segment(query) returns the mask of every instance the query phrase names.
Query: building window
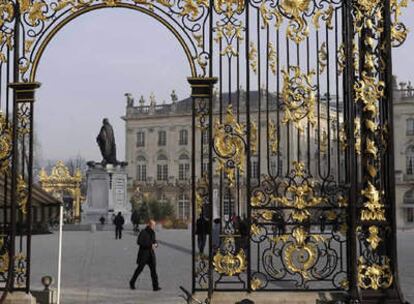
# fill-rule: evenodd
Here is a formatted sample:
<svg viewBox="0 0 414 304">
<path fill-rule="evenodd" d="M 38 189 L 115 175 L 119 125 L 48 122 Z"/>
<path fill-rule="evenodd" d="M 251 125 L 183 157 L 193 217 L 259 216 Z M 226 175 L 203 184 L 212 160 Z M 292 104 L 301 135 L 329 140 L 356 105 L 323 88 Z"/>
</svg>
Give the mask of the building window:
<svg viewBox="0 0 414 304">
<path fill-rule="evenodd" d="M 166 144 L 167 139 L 166 138 L 166 131 L 159 131 L 158 134 L 158 145 L 161 146 L 165 146 Z"/>
<path fill-rule="evenodd" d="M 202 169 L 203 173 L 202 171 L 202 175 L 208 175 L 209 169 L 208 162 L 203 162 Z"/>
<path fill-rule="evenodd" d="M 257 158 L 256 158 L 251 161 L 251 178 L 254 179 L 258 179 L 259 177 L 259 163 Z"/>
<path fill-rule="evenodd" d="M 202 130 L 202 143 L 206 145 L 207 145 L 209 141 L 208 130 L 204 130 L 203 132 Z"/>
<path fill-rule="evenodd" d="M 414 119 L 412 118 L 410 118 L 406 120 L 406 126 L 407 130 L 406 134 L 409 135 L 414 135 Z"/>
<path fill-rule="evenodd" d="M 179 144 L 182 145 L 187 145 L 188 143 L 188 131 L 186 130 L 180 130 L 179 137 Z"/>
<path fill-rule="evenodd" d="M 414 223 L 414 190 L 410 190 L 404 194 L 403 203 L 404 210 L 405 216 L 405 221 L 408 223 Z"/>
<path fill-rule="evenodd" d="M 189 158 L 186 154 L 182 154 L 179 158 L 179 180 L 185 180 L 189 179 L 190 171 L 190 167 Z"/>
<path fill-rule="evenodd" d="M 140 131 L 138 132 L 137 133 L 137 147 L 144 147 L 145 145 L 145 133 L 144 131 Z"/>
<path fill-rule="evenodd" d="M 223 212 L 225 217 L 228 217 L 229 220 L 231 216 L 235 211 L 235 204 L 234 200 L 228 192 L 229 191 L 225 191 L 223 198 Z"/>
<path fill-rule="evenodd" d="M 406 173 L 407 175 L 411 175 L 414 174 L 414 146 L 411 146 L 407 148 L 406 157 Z"/>
<path fill-rule="evenodd" d="M 190 205 L 189 196 L 186 194 L 184 193 L 180 195 L 178 199 L 178 218 L 184 220 L 188 220 L 190 216 Z"/>
<path fill-rule="evenodd" d="M 139 181 L 146 181 L 147 175 L 147 168 L 146 161 L 145 157 L 141 156 L 137 158 L 137 178 L 135 178 Z"/>
<path fill-rule="evenodd" d="M 157 180 L 163 181 L 167 181 L 168 179 L 168 158 L 164 155 L 160 155 L 157 160 Z"/>
</svg>

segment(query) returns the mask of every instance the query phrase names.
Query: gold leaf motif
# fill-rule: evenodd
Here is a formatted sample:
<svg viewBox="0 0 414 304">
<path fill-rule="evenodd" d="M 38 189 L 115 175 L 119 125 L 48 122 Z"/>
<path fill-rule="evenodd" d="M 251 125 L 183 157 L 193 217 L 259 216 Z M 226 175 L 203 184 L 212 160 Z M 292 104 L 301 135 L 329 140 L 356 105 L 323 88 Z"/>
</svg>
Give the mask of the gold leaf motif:
<svg viewBox="0 0 414 304">
<path fill-rule="evenodd" d="M 315 111 L 315 105 L 316 99 L 315 92 L 316 88 L 312 84 L 312 78 L 315 74 L 314 70 L 307 74 L 302 73 L 300 67 L 296 66 L 290 66 L 289 70 L 282 70 L 283 77 L 282 98 L 284 109 L 284 115 L 282 123 L 286 124 L 291 121 L 299 131 L 303 131 L 303 127 L 300 122 L 305 118 L 307 118 L 312 127 L 316 124 Z"/>
<path fill-rule="evenodd" d="M 361 220 L 366 221 L 385 221 L 385 215 L 384 206 L 381 202 L 381 194 L 372 183 L 368 180 L 366 189 L 361 190 L 361 194 L 367 199 L 363 206 L 365 207 L 361 212 Z"/>
<path fill-rule="evenodd" d="M 389 258 L 385 257 L 383 258 L 384 262 L 382 264 L 372 263 L 366 264 L 361 256 L 358 262 L 358 284 L 360 288 L 365 289 L 371 289 L 375 290 L 384 289 L 388 289 L 392 285 L 393 281 L 393 276 L 392 271 L 390 266 L 390 262 Z"/>
<path fill-rule="evenodd" d="M 345 123 L 342 123 L 339 130 L 339 139 L 340 147 L 341 151 L 345 151 L 348 145 L 348 143 L 347 134 L 345 128 Z"/>
<path fill-rule="evenodd" d="M 360 155 L 361 153 L 361 129 L 360 118 L 358 117 L 354 119 L 354 130 L 355 146 L 355 150 L 356 154 Z"/>
<path fill-rule="evenodd" d="M 273 75 L 276 75 L 277 69 L 277 56 L 275 48 L 272 43 L 273 42 L 269 42 L 268 45 L 268 54 L 269 66 Z"/>
<path fill-rule="evenodd" d="M 263 282 L 258 278 L 253 278 L 251 282 L 251 289 L 254 291 L 261 289 L 261 288 L 263 284 Z"/>
<path fill-rule="evenodd" d="M 327 65 L 327 49 L 326 42 L 323 42 L 318 52 L 319 68 L 320 75 L 321 74 L 323 74 Z"/>
<path fill-rule="evenodd" d="M 311 181 L 305 178 L 303 184 L 291 184 L 287 186 L 286 191 L 286 196 L 280 197 L 273 195 L 270 196 L 270 199 L 275 202 L 295 209 L 292 213 L 292 217 L 295 221 L 302 222 L 310 218 L 311 214 L 307 209 L 318 205 L 326 201 L 326 199 L 322 197 L 316 195 Z M 304 164 L 300 162 L 294 162 L 294 166 L 295 168 L 294 173 L 296 177 L 304 177 L 305 173 L 304 168 Z"/>
<path fill-rule="evenodd" d="M 250 45 L 248 56 L 248 58 L 250 62 L 250 66 L 254 73 L 257 74 L 257 50 L 253 42 L 251 42 Z"/>
<path fill-rule="evenodd" d="M 240 174 L 243 175 L 245 162 L 245 145 L 243 139 L 245 135 L 245 128 L 243 124 L 238 123 L 233 113 L 232 105 L 230 104 L 227 109 L 227 113 L 223 122 L 222 125 L 218 119 L 215 120 L 214 129 L 215 136 L 214 137 L 214 149 L 218 157 L 218 163 L 217 170 L 219 173 L 222 169 L 226 175 L 230 187 L 234 186 L 236 170 L 238 169 Z"/>
<path fill-rule="evenodd" d="M 374 250 L 378 247 L 379 243 L 383 240 L 378 236 L 379 231 L 377 226 L 370 226 L 369 229 L 369 236 L 367 239 L 367 241 Z"/>
<path fill-rule="evenodd" d="M 244 10 L 245 4 L 244 0 L 214 0 L 214 5 L 215 9 L 218 14 L 223 14 L 223 13 L 229 18 L 230 18 L 236 13 L 241 14 Z"/>
<path fill-rule="evenodd" d="M 268 137 L 270 148 L 271 153 L 272 155 L 276 155 L 278 152 L 278 143 L 279 145 L 278 138 L 277 129 L 275 124 L 273 120 L 271 118 L 268 122 Z"/>
<path fill-rule="evenodd" d="M 247 263 L 245 253 L 241 248 L 237 255 L 233 255 L 230 251 L 223 255 L 219 250 L 213 258 L 213 265 L 217 273 L 226 275 L 227 276 L 233 276 L 241 273 L 245 271 L 247 267 Z"/>
</svg>

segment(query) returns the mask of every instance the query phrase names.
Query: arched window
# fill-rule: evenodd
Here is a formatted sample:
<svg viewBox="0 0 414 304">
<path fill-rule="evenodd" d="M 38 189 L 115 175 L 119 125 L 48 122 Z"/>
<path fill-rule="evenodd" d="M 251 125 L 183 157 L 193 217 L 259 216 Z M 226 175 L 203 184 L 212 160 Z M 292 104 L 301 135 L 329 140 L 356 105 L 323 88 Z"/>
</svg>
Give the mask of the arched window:
<svg viewBox="0 0 414 304">
<path fill-rule="evenodd" d="M 146 181 L 147 177 L 147 167 L 146 160 L 144 156 L 139 156 L 137 159 L 137 166 L 136 179 L 139 181 Z"/>
<path fill-rule="evenodd" d="M 179 180 L 185 180 L 189 179 L 190 173 L 190 165 L 189 158 L 187 154 L 181 154 L 179 158 Z"/>
<path fill-rule="evenodd" d="M 168 179 L 168 159 L 164 154 L 160 154 L 157 159 L 157 180 L 163 181 L 167 181 Z"/>
<path fill-rule="evenodd" d="M 184 193 L 183 193 L 179 195 L 178 200 L 178 218 L 184 220 L 188 220 L 190 216 L 190 202 L 188 194 Z"/>
<path fill-rule="evenodd" d="M 406 134 L 409 135 L 414 135 L 414 118 L 408 118 L 406 121 Z"/>
<path fill-rule="evenodd" d="M 188 143 L 188 131 L 184 129 L 182 130 L 180 130 L 179 135 L 179 145 L 187 145 Z"/>
<path fill-rule="evenodd" d="M 407 223 L 414 223 L 414 190 L 409 190 L 411 191 L 406 192 L 403 199 L 403 203 L 404 211 L 405 215 L 404 216 Z"/>
<path fill-rule="evenodd" d="M 407 175 L 411 175 L 414 174 L 414 146 L 409 146 L 406 151 L 406 173 Z"/>
</svg>

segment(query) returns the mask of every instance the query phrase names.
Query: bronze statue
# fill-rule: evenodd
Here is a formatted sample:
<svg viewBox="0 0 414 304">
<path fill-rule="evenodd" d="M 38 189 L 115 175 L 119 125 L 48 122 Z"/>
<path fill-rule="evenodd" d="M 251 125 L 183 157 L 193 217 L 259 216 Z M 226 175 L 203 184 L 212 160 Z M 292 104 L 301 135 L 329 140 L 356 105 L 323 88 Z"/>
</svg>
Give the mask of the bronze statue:
<svg viewBox="0 0 414 304">
<path fill-rule="evenodd" d="M 111 164 L 115 165 L 119 163 L 116 158 L 116 147 L 113 129 L 107 118 L 103 118 L 103 125 L 101 128 L 100 132 L 97 137 L 97 142 L 99 146 L 103 158 L 102 165 Z"/>
</svg>

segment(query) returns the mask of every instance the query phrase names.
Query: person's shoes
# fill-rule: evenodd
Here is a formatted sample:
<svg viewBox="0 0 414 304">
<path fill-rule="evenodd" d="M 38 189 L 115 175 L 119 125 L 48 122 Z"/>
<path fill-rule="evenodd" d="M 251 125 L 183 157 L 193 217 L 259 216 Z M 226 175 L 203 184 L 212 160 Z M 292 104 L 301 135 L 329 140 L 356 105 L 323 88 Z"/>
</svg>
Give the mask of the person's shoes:
<svg viewBox="0 0 414 304">
<path fill-rule="evenodd" d="M 155 287 L 157 288 L 153 288 L 153 291 L 159 291 L 162 289 L 159 287 Z"/>
<path fill-rule="evenodd" d="M 129 285 L 131 290 L 135 290 L 136 289 L 135 285 L 131 282 L 129 282 Z"/>
</svg>

